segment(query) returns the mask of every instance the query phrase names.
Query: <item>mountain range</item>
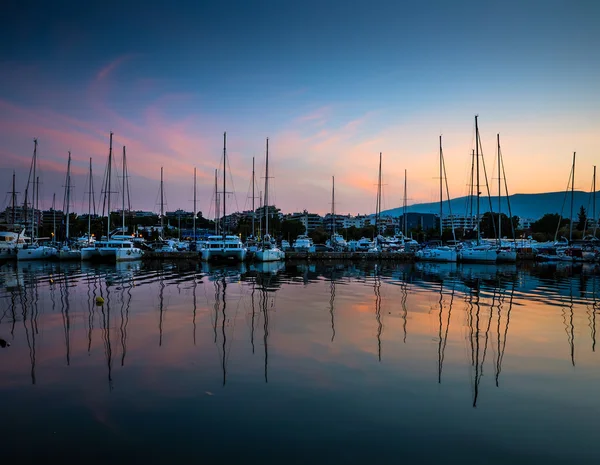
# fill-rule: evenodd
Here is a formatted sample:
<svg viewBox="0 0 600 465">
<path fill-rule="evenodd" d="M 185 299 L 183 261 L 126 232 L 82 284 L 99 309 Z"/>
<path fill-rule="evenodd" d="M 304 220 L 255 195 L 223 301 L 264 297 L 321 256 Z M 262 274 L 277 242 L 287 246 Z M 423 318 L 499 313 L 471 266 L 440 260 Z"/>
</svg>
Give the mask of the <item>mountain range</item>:
<svg viewBox="0 0 600 465">
<path fill-rule="evenodd" d="M 514 194 L 509 196 L 512 215 L 533 220 L 537 220 L 547 213 L 557 213 L 566 218 L 570 217 L 571 195 L 564 192 L 550 192 L 548 193 L 524 194 Z M 576 219 L 581 205 L 585 208 L 589 217 L 593 216 L 593 193 L 581 191 L 574 191 L 573 200 L 573 218 Z M 440 202 L 414 204 L 407 206 L 407 212 L 428 213 L 440 214 Z M 469 195 L 452 199 L 450 203 L 452 214 L 457 215 L 464 215 L 471 210 L 468 204 Z M 480 213 L 490 212 L 490 202 L 487 197 L 482 194 L 480 198 Z M 401 216 L 403 211 L 402 207 L 381 211 L 381 216 Z M 498 196 L 491 196 L 492 211 L 498 211 Z M 503 213 L 508 214 L 508 205 L 507 198 L 503 196 L 501 208 Z M 443 215 L 449 215 L 448 201 L 443 201 Z M 473 214 L 476 210 L 476 198 L 473 202 Z M 596 206 L 596 210 L 600 210 L 600 203 Z"/>
</svg>

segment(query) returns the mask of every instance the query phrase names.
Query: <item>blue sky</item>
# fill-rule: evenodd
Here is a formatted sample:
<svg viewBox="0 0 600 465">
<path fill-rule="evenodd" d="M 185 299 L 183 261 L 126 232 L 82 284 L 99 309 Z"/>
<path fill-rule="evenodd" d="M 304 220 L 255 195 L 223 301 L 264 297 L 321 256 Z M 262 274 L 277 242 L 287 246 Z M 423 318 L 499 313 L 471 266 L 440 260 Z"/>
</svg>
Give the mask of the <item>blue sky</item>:
<svg viewBox="0 0 600 465">
<path fill-rule="evenodd" d="M 486 161 L 493 166 L 496 132 L 501 133 L 509 187 L 514 192 L 534 192 L 563 189 L 568 178 L 571 152 L 578 151 L 580 189 L 588 189 L 600 146 L 600 34 L 597 26 L 600 8 L 594 1 L 364 2 L 357 6 L 344 1 L 306 2 L 86 2 L 40 2 L 32 8 L 8 1 L 7 16 L 12 18 L 0 32 L 0 135 L 3 139 L 0 181 L 8 185 L 13 168 L 23 186 L 35 136 L 40 140 L 44 202 L 62 189 L 67 149 L 73 152 L 79 196 L 83 195 L 87 160 L 93 156 L 96 174 L 104 172 L 110 130 L 114 130 L 117 153 L 127 144 L 135 209 L 154 209 L 161 164 L 164 168 L 169 209 L 190 208 L 192 166 L 199 169 L 200 210 L 209 211 L 214 169 L 219 162 L 223 130 L 227 132 L 238 207 L 246 207 L 252 155 L 262 171 L 265 138 L 270 136 L 275 202 L 284 210 L 329 211 L 331 175 L 336 175 L 337 211 L 354 213 L 374 211 L 378 154 L 384 152 L 385 208 L 400 206 L 404 169 L 408 169 L 410 202 L 435 200 L 439 133 L 443 133 L 452 196 L 464 195 L 473 136 L 473 116 L 479 113 Z"/>
</svg>

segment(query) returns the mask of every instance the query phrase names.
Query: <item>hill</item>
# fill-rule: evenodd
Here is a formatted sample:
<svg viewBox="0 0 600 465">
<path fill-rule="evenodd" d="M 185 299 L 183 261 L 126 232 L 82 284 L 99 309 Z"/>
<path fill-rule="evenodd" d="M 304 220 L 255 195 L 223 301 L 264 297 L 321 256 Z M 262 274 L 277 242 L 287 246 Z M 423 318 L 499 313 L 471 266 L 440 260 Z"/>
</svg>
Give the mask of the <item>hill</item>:
<svg viewBox="0 0 600 465">
<path fill-rule="evenodd" d="M 547 213 L 561 213 L 565 217 L 569 216 L 571 197 L 569 193 L 565 198 L 565 192 L 552 192 L 548 193 L 526 194 L 514 194 L 510 196 L 511 215 L 536 220 L 540 218 Z M 588 192 L 574 191 L 573 216 L 576 220 L 580 206 L 584 206 L 589 216 L 592 216 L 592 194 Z M 430 213 L 439 213 L 439 202 L 427 203 L 414 204 L 407 207 L 407 212 Z M 456 215 L 465 215 L 468 207 L 468 196 L 451 199 L 452 213 Z M 480 212 L 484 213 L 490 210 L 490 203 L 487 196 L 482 195 L 480 199 Z M 381 212 L 382 216 L 401 216 L 403 207 L 399 207 Z M 493 211 L 498 211 L 498 196 L 491 197 Z M 507 198 L 502 198 L 502 212 L 508 214 L 508 207 Z M 448 202 L 444 200 L 443 215 L 449 214 Z M 597 197 L 597 211 L 600 210 L 600 197 Z M 473 212 L 476 208 L 474 201 Z"/>
</svg>

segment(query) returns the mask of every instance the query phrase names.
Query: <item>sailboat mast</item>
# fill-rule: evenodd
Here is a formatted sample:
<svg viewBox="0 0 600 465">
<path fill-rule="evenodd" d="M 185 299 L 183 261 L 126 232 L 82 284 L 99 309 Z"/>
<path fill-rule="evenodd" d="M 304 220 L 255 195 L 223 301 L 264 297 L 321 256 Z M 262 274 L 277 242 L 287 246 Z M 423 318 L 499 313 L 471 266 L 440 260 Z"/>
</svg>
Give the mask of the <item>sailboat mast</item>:
<svg viewBox="0 0 600 465">
<path fill-rule="evenodd" d="M 196 167 L 194 167 L 194 176 L 193 197 L 193 237 L 195 243 L 196 241 L 196 213 L 197 215 L 196 208 Z"/>
<path fill-rule="evenodd" d="M 381 206 L 380 204 L 381 200 L 381 176 L 382 156 L 382 152 L 380 152 L 379 162 L 378 179 L 378 185 L 377 194 L 376 207 L 375 236 L 377 237 L 379 234 L 379 221 Z"/>
<path fill-rule="evenodd" d="M 226 235 L 225 223 L 226 209 L 226 132 L 224 132 L 223 141 L 224 139 L 223 152 L 223 197 L 222 201 L 223 205 L 223 225 L 222 229 L 223 239 L 225 239 Z"/>
<path fill-rule="evenodd" d="M 70 230 L 69 228 L 70 224 L 69 220 L 70 208 L 70 195 L 71 185 L 70 181 L 71 161 L 71 153 L 69 150 L 68 155 L 67 177 L 66 188 L 66 213 L 65 211 L 66 217 L 66 230 L 65 241 L 68 242 L 70 235 Z"/>
<path fill-rule="evenodd" d="M 163 176 L 163 168 L 161 165 L 161 171 L 160 192 L 161 201 L 160 206 L 160 216 L 161 236 L 165 235 L 164 234 L 164 197 Z"/>
<path fill-rule="evenodd" d="M 15 171 L 13 171 L 12 180 L 12 190 L 11 194 L 12 212 L 12 223 L 14 226 L 16 219 L 16 198 L 15 177 Z"/>
<path fill-rule="evenodd" d="M 253 157 L 252 160 L 252 231 L 251 233 L 252 237 L 255 237 L 255 157 Z"/>
<path fill-rule="evenodd" d="M 501 211 L 501 158 L 500 137 L 497 133 L 497 155 L 498 161 L 497 159 L 498 167 L 498 207 L 499 205 L 498 214 L 498 245 L 501 246 L 501 229 L 502 224 Z"/>
<path fill-rule="evenodd" d="M 32 203 L 31 229 L 31 240 L 33 243 L 35 236 L 36 238 L 35 232 L 35 228 L 34 224 L 36 204 L 35 202 L 36 196 L 36 175 L 37 153 L 37 143 L 38 145 L 37 138 L 34 141 L 33 167 L 33 181 L 32 200 L 31 205 Z"/>
<path fill-rule="evenodd" d="M 442 143 L 442 135 L 439 135 L 439 164 L 440 182 L 439 186 L 440 196 L 440 210 L 439 223 L 440 239 L 442 239 L 442 234 L 443 230 L 442 226 L 443 208 L 443 166 Z"/>
<path fill-rule="evenodd" d="M 593 196 L 592 200 L 593 204 L 593 219 L 594 223 L 593 234 L 595 238 L 596 236 L 597 223 L 596 214 L 596 165 L 594 165 L 593 168 Z M 14 180 L 13 182 L 13 187 L 14 185 Z"/>
<path fill-rule="evenodd" d="M 477 191 L 476 206 L 477 230 L 477 245 L 481 244 L 480 243 L 480 196 L 479 173 L 479 141 L 478 118 L 476 114 L 475 119 L 476 135 L 475 139 L 476 147 L 476 180 L 477 184 L 476 187 Z"/>
<path fill-rule="evenodd" d="M 406 239 L 408 233 L 407 228 L 407 203 L 407 169 L 405 169 L 404 184 L 404 190 L 403 211 L 403 235 Z"/>
<path fill-rule="evenodd" d="M 218 233 L 219 208 L 218 183 L 218 171 L 219 170 L 215 169 L 215 235 L 219 234 Z"/>
<path fill-rule="evenodd" d="M 265 235 L 269 235 L 269 225 L 268 202 L 268 181 L 269 177 L 268 166 L 268 150 L 269 140 L 267 137 L 266 142 L 266 156 L 265 179 L 265 195 L 264 199 L 265 215 Z"/>
<path fill-rule="evenodd" d="M 110 208 L 111 186 L 112 159 L 112 147 L 113 133 L 111 130 L 110 134 L 109 151 L 108 167 L 107 180 L 108 187 L 107 192 L 107 240 L 109 239 L 110 233 Z"/>
<path fill-rule="evenodd" d="M 571 186 L 571 191 L 570 214 L 570 224 L 569 239 L 570 243 L 572 241 L 573 221 L 574 195 L 574 189 L 575 167 L 575 162 L 576 152 L 574 152 L 573 155 L 572 169 Z"/>
<path fill-rule="evenodd" d="M 335 233 L 336 220 L 335 217 L 335 178 L 336 177 L 332 176 L 332 237 Z"/>
<path fill-rule="evenodd" d="M 123 191 L 122 192 L 122 234 L 125 234 L 125 206 L 126 184 L 126 177 L 127 173 L 126 164 L 126 148 L 127 147 L 123 146 L 122 172 L 123 179 L 122 184 Z"/>
<path fill-rule="evenodd" d="M 90 156 L 89 163 L 89 181 L 88 204 L 88 242 L 91 242 L 91 214 L 92 192 L 92 159 Z"/>
<path fill-rule="evenodd" d="M 53 194 L 52 208 L 53 214 L 53 238 L 52 243 L 56 242 L 56 216 L 55 201 L 56 195 L 54 192 Z"/>
</svg>

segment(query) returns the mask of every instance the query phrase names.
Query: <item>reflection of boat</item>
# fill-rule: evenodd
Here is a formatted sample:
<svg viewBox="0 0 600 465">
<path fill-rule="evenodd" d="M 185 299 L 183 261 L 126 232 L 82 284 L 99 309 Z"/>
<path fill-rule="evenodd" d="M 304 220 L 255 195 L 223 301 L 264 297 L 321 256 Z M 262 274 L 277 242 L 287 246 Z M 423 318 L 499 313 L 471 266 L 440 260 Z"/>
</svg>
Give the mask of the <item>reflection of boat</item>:
<svg viewBox="0 0 600 465">
<path fill-rule="evenodd" d="M 217 264 L 206 262 L 201 262 L 201 271 L 209 276 L 209 280 L 211 278 L 216 279 L 224 275 L 231 276 L 238 276 L 247 272 L 247 265 L 242 262 L 237 262 L 225 265 L 221 264 Z"/>
<path fill-rule="evenodd" d="M 260 273 L 269 273 L 276 274 L 286 268 L 285 262 L 279 261 L 273 261 L 271 262 L 259 262 L 251 264 L 249 268 L 251 272 L 252 271 L 256 271 Z"/>
</svg>

